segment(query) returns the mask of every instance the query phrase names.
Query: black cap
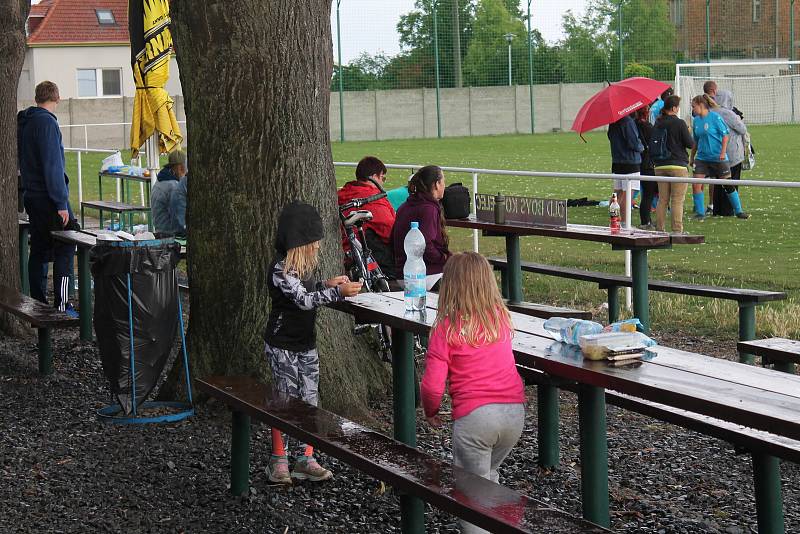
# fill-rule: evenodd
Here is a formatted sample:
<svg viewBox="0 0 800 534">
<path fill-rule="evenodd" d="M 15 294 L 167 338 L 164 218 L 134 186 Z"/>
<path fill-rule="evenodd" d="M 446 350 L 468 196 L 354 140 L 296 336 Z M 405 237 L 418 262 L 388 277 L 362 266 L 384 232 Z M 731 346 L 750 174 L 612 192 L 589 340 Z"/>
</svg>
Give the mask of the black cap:
<svg viewBox="0 0 800 534">
<path fill-rule="evenodd" d="M 324 231 L 322 220 L 317 210 L 311 205 L 295 201 L 285 205 L 279 217 L 277 233 L 275 241 L 275 247 L 280 253 L 284 254 L 290 249 L 305 245 L 323 239 Z"/>
</svg>

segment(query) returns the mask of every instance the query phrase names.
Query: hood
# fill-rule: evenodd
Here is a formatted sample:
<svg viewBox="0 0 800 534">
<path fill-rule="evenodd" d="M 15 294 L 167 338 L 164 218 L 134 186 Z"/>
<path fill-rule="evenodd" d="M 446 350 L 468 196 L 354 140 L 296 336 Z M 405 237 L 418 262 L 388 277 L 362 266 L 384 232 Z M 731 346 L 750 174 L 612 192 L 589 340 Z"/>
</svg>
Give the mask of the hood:
<svg viewBox="0 0 800 534">
<path fill-rule="evenodd" d="M 729 110 L 733 108 L 733 96 L 732 92 L 725 90 L 721 90 L 717 92 L 715 98 L 715 102 L 721 107 Z"/>
<path fill-rule="evenodd" d="M 286 205 L 279 216 L 277 232 L 275 242 L 275 247 L 279 253 L 284 254 L 290 249 L 321 240 L 324 235 L 324 230 L 322 220 L 315 207 L 295 201 Z"/>
<path fill-rule="evenodd" d="M 57 120 L 56 116 L 47 110 L 37 106 L 32 106 L 18 112 L 17 117 L 17 124 L 18 132 L 21 132 L 28 124 L 42 119 Z"/>
<path fill-rule="evenodd" d="M 172 169 L 168 166 L 166 166 L 160 170 L 157 176 L 157 181 L 161 182 L 173 180 L 178 182 L 179 178 L 172 172 Z"/>
</svg>

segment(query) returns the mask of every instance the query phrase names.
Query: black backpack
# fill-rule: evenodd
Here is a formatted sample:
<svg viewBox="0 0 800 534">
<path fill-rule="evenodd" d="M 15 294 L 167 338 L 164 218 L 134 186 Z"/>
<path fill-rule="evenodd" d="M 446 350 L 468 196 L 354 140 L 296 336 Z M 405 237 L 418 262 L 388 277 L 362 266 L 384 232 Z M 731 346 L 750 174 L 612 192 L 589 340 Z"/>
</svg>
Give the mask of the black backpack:
<svg viewBox="0 0 800 534">
<path fill-rule="evenodd" d="M 666 128 L 655 127 L 648 145 L 650 159 L 654 162 L 668 160 L 672 156 L 667 145 L 668 139 L 668 133 Z"/>
<path fill-rule="evenodd" d="M 445 188 L 444 195 L 442 199 L 442 204 L 444 211 L 445 217 L 449 219 L 460 219 L 467 218 L 471 210 L 471 196 L 469 190 L 461 183 L 454 183 Z"/>
</svg>

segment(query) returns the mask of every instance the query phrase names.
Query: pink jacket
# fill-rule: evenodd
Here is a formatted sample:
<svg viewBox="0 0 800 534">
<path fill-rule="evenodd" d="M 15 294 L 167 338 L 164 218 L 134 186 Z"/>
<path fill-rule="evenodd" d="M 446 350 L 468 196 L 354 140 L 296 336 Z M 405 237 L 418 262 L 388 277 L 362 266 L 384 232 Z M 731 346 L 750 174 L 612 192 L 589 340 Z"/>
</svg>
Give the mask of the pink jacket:
<svg viewBox="0 0 800 534">
<path fill-rule="evenodd" d="M 449 345 L 445 338 L 445 325 L 439 325 L 431 333 L 427 350 L 425 370 L 421 384 L 421 397 L 425 415 L 430 418 L 438 413 L 446 381 L 449 381 L 449 392 L 452 399 L 452 415 L 454 420 L 467 415 L 477 408 L 488 404 L 525 403 L 524 385 L 516 369 L 511 343 L 510 331 L 500 341 L 479 347 L 473 347 L 467 344 L 457 345 Z"/>
</svg>

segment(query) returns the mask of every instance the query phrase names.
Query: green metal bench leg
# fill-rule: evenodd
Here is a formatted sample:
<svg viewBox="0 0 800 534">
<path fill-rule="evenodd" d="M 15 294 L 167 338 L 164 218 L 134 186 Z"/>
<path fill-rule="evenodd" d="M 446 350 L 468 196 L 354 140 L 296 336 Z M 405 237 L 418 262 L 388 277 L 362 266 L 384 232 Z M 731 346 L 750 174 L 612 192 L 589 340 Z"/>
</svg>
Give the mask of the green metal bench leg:
<svg viewBox="0 0 800 534">
<path fill-rule="evenodd" d="M 608 479 L 608 465 L 606 421 L 605 390 L 601 388 L 580 384 L 578 393 L 579 409 L 581 475 L 581 485 L 583 517 L 588 520 L 605 527 L 610 527 Z"/>
<path fill-rule="evenodd" d="M 233 495 L 241 495 L 248 491 L 249 483 L 249 454 L 251 425 L 249 416 L 239 411 L 232 411 L 232 418 L 231 461 L 231 481 L 230 490 Z"/>
<path fill-rule="evenodd" d="M 509 298 L 509 286 L 508 273 L 507 268 L 500 269 L 501 279 L 501 292 L 503 297 L 507 299 Z"/>
<path fill-rule="evenodd" d="M 753 467 L 758 527 L 759 534 L 784 534 L 783 504 L 781 487 L 780 466 L 778 458 L 763 453 L 753 453 Z"/>
<path fill-rule="evenodd" d="M 774 369 L 777 371 L 793 374 L 795 373 L 795 364 L 791 362 L 784 362 L 774 361 Z"/>
<path fill-rule="evenodd" d="M 520 240 L 518 235 L 506 235 L 507 272 L 509 289 L 509 299 L 511 303 L 519 303 L 523 301 L 522 280 L 521 261 Z"/>
<path fill-rule="evenodd" d="M 28 268 L 29 246 L 29 231 L 27 227 L 19 227 L 19 266 L 20 272 L 21 290 L 24 295 L 30 296 L 30 289 Z"/>
<path fill-rule="evenodd" d="M 86 228 L 85 223 L 85 209 L 83 205 L 82 204 L 80 209 L 81 215 L 81 228 L 84 229 Z M 102 224 L 101 227 L 102 229 Z"/>
<path fill-rule="evenodd" d="M 756 325 L 755 318 L 755 305 L 751 303 L 739 303 L 739 341 L 749 341 L 755 339 L 756 335 L 755 329 Z M 739 354 L 739 360 L 741 363 L 754 364 L 754 355 L 741 352 Z"/>
<path fill-rule="evenodd" d="M 538 385 L 537 389 L 538 409 L 538 418 L 537 422 L 538 432 L 539 466 L 546 468 L 556 467 L 559 463 L 559 392 L 557 387 L 552 385 Z"/>
<path fill-rule="evenodd" d="M 619 286 L 610 286 L 607 288 L 608 294 L 608 317 L 609 323 L 613 323 L 619 320 Z"/>
<path fill-rule="evenodd" d="M 91 284 L 91 277 L 89 263 L 89 256 L 88 249 L 84 247 L 78 247 L 77 253 L 78 259 L 79 301 L 80 335 L 80 339 L 84 341 L 92 341 L 93 337 L 92 332 L 92 307 Z"/>
<path fill-rule="evenodd" d="M 39 368 L 39 374 L 45 376 L 53 373 L 52 343 L 50 329 L 48 328 L 38 328 L 38 346 Z"/>
<path fill-rule="evenodd" d="M 413 335 L 409 332 L 393 328 L 392 342 L 394 438 L 412 447 L 416 447 L 415 380 L 413 354 Z M 424 516 L 424 504 L 420 499 L 407 495 L 400 495 L 402 533 L 407 534 L 425 533 Z"/>
<path fill-rule="evenodd" d="M 635 249 L 631 250 L 632 272 L 632 286 L 633 308 L 634 316 L 638 318 L 642 325 L 642 330 L 646 335 L 650 330 L 649 305 L 648 280 L 648 274 L 647 249 Z"/>
</svg>

